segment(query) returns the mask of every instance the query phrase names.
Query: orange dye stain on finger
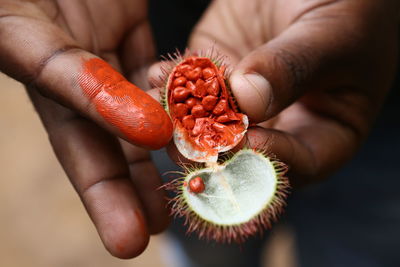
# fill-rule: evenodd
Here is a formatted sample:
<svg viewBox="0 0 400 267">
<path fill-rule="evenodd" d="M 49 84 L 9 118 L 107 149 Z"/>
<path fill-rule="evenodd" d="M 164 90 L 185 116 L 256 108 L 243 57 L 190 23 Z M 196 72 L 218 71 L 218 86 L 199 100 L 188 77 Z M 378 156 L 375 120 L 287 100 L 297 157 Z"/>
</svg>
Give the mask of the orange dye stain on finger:
<svg viewBox="0 0 400 267">
<path fill-rule="evenodd" d="M 83 62 L 83 71 L 79 76 L 78 81 L 85 94 L 105 121 L 116 128 L 129 140 L 133 143 L 140 146 L 152 149 L 158 149 L 166 145 L 171 138 L 172 134 L 173 126 L 170 118 L 161 105 L 148 94 L 133 84 L 129 82 L 119 73 L 103 60 L 97 58 L 93 58 Z"/>
</svg>

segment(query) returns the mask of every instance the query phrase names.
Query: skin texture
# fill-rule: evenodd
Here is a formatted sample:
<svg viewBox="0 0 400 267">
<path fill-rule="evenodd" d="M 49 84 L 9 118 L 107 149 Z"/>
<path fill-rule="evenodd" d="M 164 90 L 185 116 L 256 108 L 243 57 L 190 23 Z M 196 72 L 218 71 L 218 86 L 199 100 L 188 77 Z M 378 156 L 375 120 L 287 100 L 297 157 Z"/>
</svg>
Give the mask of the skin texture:
<svg viewBox="0 0 400 267">
<path fill-rule="evenodd" d="M 192 50 L 207 49 L 214 45 L 217 50 L 227 56 L 233 70 L 230 80 L 231 87 L 241 110 L 248 115 L 251 122 L 258 123 L 258 127 L 250 127 L 247 136 L 248 145 L 266 149 L 276 154 L 278 158 L 289 165 L 291 184 L 297 186 L 319 181 L 348 161 L 366 137 L 381 106 L 393 80 L 396 64 L 400 2 L 395 0 L 378 1 L 372 0 L 346 0 L 338 1 L 308 0 L 259 0 L 255 1 L 239 0 L 215 0 L 210 6 L 194 30 L 189 44 Z M 157 66 L 151 69 L 152 76 L 157 72 Z M 177 150 L 171 149 L 171 154 L 175 154 Z"/>
<path fill-rule="evenodd" d="M 85 94 L 95 106 L 96 110 L 104 119 L 107 122 L 114 126 L 132 142 L 151 149 L 159 149 L 165 146 L 170 139 L 172 134 L 172 123 L 170 118 L 159 103 L 148 94 L 129 82 L 120 74 L 111 68 L 112 67 L 101 59 L 93 58 L 84 62 L 84 71 L 78 78 L 79 83 Z"/>
<path fill-rule="evenodd" d="M 136 104 L 132 106 L 128 103 L 117 103 L 112 91 L 108 96 L 105 89 L 93 86 L 103 93 L 103 98 L 92 99 L 85 94 L 90 84 L 103 83 L 102 76 L 93 75 L 93 69 L 83 63 L 99 61 L 98 56 L 104 59 L 142 89 L 148 87 L 146 79 L 147 66 L 152 62 L 154 51 L 147 15 L 147 1 L 113 0 L 62 0 L 58 1 L 38 0 L 34 1 L 0 0 L 0 70 L 27 85 L 27 90 L 48 133 L 50 141 L 59 160 L 80 197 L 96 227 L 105 246 L 115 257 L 129 258 L 139 255 L 145 248 L 149 239 L 149 234 L 158 233 L 166 227 L 169 221 L 162 190 L 156 190 L 162 183 L 148 152 L 117 137 L 150 147 L 149 140 L 135 140 L 136 130 L 126 130 L 127 124 L 113 121 L 103 114 L 108 114 L 115 118 L 123 118 L 140 108 Z M 124 83 L 122 93 L 133 101 L 139 93 L 141 100 L 146 96 L 141 92 L 127 93 L 125 89 L 134 87 L 112 70 L 113 76 Z M 145 112 L 151 113 L 158 106 L 150 98 L 146 98 L 150 106 Z M 159 143 L 152 148 L 161 146 L 170 138 L 164 133 Z M 104 63 L 100 63 L 105 69 L 112 68 Z M 81 83 L 86 79 L 85 86 Z M 153 118 L 148 120 L 154 122 Z"/>
</svg>

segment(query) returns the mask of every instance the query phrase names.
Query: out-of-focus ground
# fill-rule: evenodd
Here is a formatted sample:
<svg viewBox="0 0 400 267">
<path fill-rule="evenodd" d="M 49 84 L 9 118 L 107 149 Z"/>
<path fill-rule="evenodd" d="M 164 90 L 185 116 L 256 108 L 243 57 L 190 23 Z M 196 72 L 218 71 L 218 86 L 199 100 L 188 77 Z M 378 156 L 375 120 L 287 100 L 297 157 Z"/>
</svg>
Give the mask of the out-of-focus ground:
<svg viewBox="0 0 400 267">
<path fill-rule="evenodd" d="M 0 73 L 0 266 L 15 267 L 35 266 L 48 267 L 85 267 L 94 266 L 98 267 L 151 266 L 162 267 L 166 265 L 161 255 L 166 243 L 166 237 L 162 235 L 152 238 L 148 248 L 141 256 L 132 260 L 120 260 L 110 256 L 103 246 L 90 220 L 67 178 L 57 161 L 48 142 L 46 134 L 24 90 L 22 85 Z M 279 267 L 294 267 L 292 237 L 288 231 L 279 231 L 271 240 L 266 249 L 270 252 L 265 260 L 269 262 L 268 266 Z"/>
</svg>

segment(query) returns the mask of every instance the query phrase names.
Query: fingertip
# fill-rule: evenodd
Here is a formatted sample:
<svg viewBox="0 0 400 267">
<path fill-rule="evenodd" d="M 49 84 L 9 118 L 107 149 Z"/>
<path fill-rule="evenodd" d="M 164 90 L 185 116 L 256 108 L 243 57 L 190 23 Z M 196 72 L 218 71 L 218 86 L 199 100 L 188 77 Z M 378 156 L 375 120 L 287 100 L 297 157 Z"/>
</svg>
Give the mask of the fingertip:
<svg viewBox="0 0 400 267">
<path fill-rule="evenodd" d="M 159 102 L 161 102 L 162 98 L 162 88 L 155 88 L 151 89 L 145 92 L 147 93 L 154 99 Z"/>
<path fill-rule="evenodd" d="M 230 80 L 231 89 L 241 110 L 248 115 L 249 119 L 253 122 L 261 122 L 266 120 L 267 118 L 269 106 L 272 100 L 272 90 L 271 85 L 266 78 L 260 74 L 256 72 L 243 71 L 237 70 L 232 73 Z"/>
<path fill-rule="evenodd" d="M 102 240 L 106 249 L 108 250 L 110 254 L 116 257 L 123 259 L 128 259 L 136 257 L 140 255 L 146 248 L 149 242 L 149 236 L 144 217 L 142 213 L 137 210 L 127 218 L 126 215 L 118 217 L 117 215 L 114 220 L 107 227 L 101 235 Z"/>
<path fill-rule="evenodd" d="M 149 67 L 147 75 L 148 79 L 149 82 L 152 87 L 157 87 L 159 86 L 163 76 L 164 76 L 162 69 L 163 62 L 156 62 Z"/>
<path fill-rule="evenodd" d="M 150 223 L 149 226 L 149 232 L 151 235 L 155 235 L 161 233 L 167 229 L 171 221 L 171 218 L 166 214 L 168 216 L 160 216 L 159 220 L 155 223 Z"/>
</svg>

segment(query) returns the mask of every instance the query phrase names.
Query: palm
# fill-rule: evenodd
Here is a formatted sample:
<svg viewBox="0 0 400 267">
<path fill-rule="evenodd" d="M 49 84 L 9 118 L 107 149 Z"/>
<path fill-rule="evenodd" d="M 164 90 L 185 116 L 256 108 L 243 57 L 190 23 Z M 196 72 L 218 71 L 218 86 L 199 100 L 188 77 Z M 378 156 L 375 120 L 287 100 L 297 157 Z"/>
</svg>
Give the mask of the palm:
<svg viewBox="0 0 400 267">
<path fill-rule="evenodd" d="M 213 3 L 193 32 L 191 43 L 192 49 L 204 49 L 214 44 L 225 55 L 233 66 L 257 49 L 269 49 L 269 54 L 262 58 L 245 59 L 245 61 L 253 60 L 258 72 L 262 73 L 277 90 L 288 91 L 290 95 L 284 99 L 275 96 L 272 101 L 281 102 L 266 110 L 267 104 L 261 96 L 249 101 L 246 91 L 234 91 L 240 107 L 259 125 L 270 130 L 264 131 L 255 128 L 248 140 L 256 145 L 264 144 L 266 139 L 273 138 L 272 150 L 292 166 L 292 175 L 302 177 L 303 181 L 298 180 L 293 182 L 303 183 L 307 179 L 321 177 L 335 169 L 353 154 L 360 142 L 366 135 L 390 84 L 393 74 L 395 62 L 395 31 L 388 33 L 384 17 L 367 17 L 367 11 L 373 9 L 379 13 L 383 7 L 371 1 L 361 3 L 357 1 L 304 1 L 300 0 L 280 1 L 269 0 L 249 1 L 236 0 L 232 1 L 219 0 Z M 383 27 L 369 27 L 367 32 L 359 19 L 379 21 Z M 287 65 L 286 73 L 280 77 L 274 77 L 274 71 L 279 72 L 281 65 Z M 322 51 L 310 49 L 315 46 L 323 46 Z M 270 64 L 269 69 L 265 69 L 265 64 Z M 291 44 L 286 43 L 290 39 Z"/>
</svg>

